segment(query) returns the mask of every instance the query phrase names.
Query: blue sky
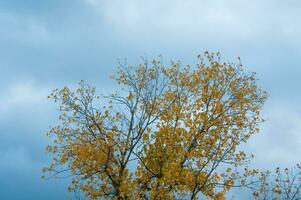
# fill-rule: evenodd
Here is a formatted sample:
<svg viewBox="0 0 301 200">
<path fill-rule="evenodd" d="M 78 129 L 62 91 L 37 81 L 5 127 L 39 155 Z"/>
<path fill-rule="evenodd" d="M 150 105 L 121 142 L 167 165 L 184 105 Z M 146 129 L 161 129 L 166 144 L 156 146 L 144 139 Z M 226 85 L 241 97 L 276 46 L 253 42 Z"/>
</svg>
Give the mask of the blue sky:
<svg viewBox="0 0 301 200">
<path fill-rule="evenodd" d="M 151 58 L 162 54 L 164 62 L 168 64 L 170 60 L 181 60 L 186 64 L 195 64 L 197 55 L 205 51 L 220 51 L 226 61 L 235 61 L 236 56 L 240 56 L 247 70 L 257 72 L 262 87 L 269 92 L 270 97 L 265 106 L 263 115 L 267 120 L 261 127 L 260 133 L 251 139 L 245 148 L 256 156 L 253 165 L 260 168 L 272 168 L 278 166 L 290 166 L 300 161 L 301 147 L 301 95 L 300 91 L 301 81 L 301 29 L 300 25 L 301 13 L 301 2 L 296 0 L 256 0 L 252 1 L 236 0 L 223 1 L 219 0 L 167 0 L 163 1 L 119 0 L 54 0 L 34 1 L 0 0 L 0 175 L 0 199 L 67 199 L 72 197 L 66 193 L 67 180 L 56 180 L 44 181 L 40 179 L 42 167 L 49 163 L 49 157 L 44 152 L 44 146 L 50 142 L 45 135 L 50 125 L 57 123 L 55 105 L 46 98 L 52 89 L 66 85 L 73 86 L 82 79 L 96 86 L 99 91 L 109 91 L 115 86 L 108 78 L 114 71 L 118 58 L 126 58 L 130 64 L 137 64 L 145 53 Z"/>
</svg>

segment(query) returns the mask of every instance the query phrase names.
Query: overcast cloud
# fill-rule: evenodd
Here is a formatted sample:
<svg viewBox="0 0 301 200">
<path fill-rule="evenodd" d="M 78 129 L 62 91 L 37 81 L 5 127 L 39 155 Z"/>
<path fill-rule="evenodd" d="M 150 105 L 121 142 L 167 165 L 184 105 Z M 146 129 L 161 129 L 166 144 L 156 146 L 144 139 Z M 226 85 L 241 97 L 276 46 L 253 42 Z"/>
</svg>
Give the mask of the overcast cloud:
<svg viewBox="0 0 301 200">
<path fill-rule="evenodd" d="M 252 1 L 236 0 L 185 0 L 146 1 L 136 0 L 68 0 L 34 1 L 0 0 L 0 181 L 0 199 L 67 199 L 72 197 L 66 192 L 67 180 L 41 180 L 41 168 L 49 163 L 49 157 L 44 152 L 44 146 L 50 142 L 45 135 L 50 125 L 57 123 L 55 106 L 46 98 L 52 89 L 65 85 L 72 86 L 82 79 L 96 86 L 99 91 L 110 91 L 114 84 L 108 78 L 114 71 L 118 58 L 126 58 L 131 65 L 139 63 L 140 56 L 146 53 L 150 58 L 162 54 L 164 63 L 168 64 L 170 60 L 181 60 L 186 64 L 195 64 L 197 55 L 206 51 L 220 51 L 226 61 L 234 61 L 238 55 L 248 70 L 257 72 L 262 87 L 269 92 L 270 97 L 264 109 L 263 115 L 267 120 L 262 126 L 259 134 L 252 138 L 246 148 L 256 156 L 253 165 L 262 168 L 269 168 L 277 166 L 290 166 L 300 161 L 301 149 L 301 94 L 300 90 L 301 82 L 301 28 L 300 24 L 301 14 L 301 2 L 296 0 L 256 0 Z"/>
</svg>

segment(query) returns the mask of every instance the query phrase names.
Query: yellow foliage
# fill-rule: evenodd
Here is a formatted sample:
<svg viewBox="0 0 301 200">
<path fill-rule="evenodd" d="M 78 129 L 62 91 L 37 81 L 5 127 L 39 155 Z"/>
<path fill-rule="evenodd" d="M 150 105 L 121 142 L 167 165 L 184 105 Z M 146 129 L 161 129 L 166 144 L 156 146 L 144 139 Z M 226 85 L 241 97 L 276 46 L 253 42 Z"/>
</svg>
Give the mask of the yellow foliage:
<svg viewBox="0 0 301 200">
<path fill-rule="evenodd" d="M 120 64 L 115 80 L 124 87 L 121 94 L 117 93 L 104 98 L 104 103 L 94 96 L 95 89 L 81 81 L 79 87 L 75 92 L 66 87 L 60 90 L 55 90 L 49 97 L 60 103 L 60 125 L 51 129 L 50 134 L 55 140 L 54 145 L 47 148 L 55 157 L 53 165 L 48 169 L 53 172 L 56 166 L 65 166 L 72 173 L 74 178 L 70 191 L 74 188 L 79 188 L 92 199 L 102 198 L 109 199 L 173 199 L 177 196 L 183 196 L 187 198 L 196 198 L 201 194 L 215 200 L 225 200 L 225 193 L 238 181 L 239 176 L 232 171 L 237 168 L 244 165 L 248 159 L 245 153 L 237 151 L 237 147 L 257 131 L 258 124 L 262 121 L 259 115 L 263 104 L 267 96 L 256 84 L 254 74 L 248 74 L 238 65 L 221 62 L 219 53 L 210 54 L 206 52 L 195 68 L 188 67 L 181 67 L 181 63 L 171 63 L 171 67 L 166 67 L 158 60 L 147 62 L 136 67 Z M 106 105 L 99 108 L 94 105 Z M 135 167 L 130 163 L 138 163 Z"/>
</svg>

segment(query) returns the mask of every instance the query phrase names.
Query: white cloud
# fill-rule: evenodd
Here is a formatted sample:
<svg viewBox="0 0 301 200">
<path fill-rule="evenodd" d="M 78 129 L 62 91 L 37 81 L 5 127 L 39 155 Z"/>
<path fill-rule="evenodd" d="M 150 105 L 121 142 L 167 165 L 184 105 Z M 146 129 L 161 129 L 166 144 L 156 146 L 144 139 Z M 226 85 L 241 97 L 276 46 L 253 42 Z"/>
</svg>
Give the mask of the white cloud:
<svg viewBox="0 0 301 200">
<path fill-rule="evenodd" d="M 30 172 L 37 169 L 39 167 L 35 166 L 35 164 L 34 162 L 31 158 L 29 152 L 28 152 L 23 148 L 17 147 L 19 148 L 13 148 L 9 150 L 4 152 L 0 152 L 0 170 L 2 171 L 4 170 L 8 172 L 7 170 L 9 170 L 9 172 L 21 173 L 22 172 Z"/>
<path fill-rule="evenodd" d="M 266 168 L 269 167 L 274 168 L 278 166 L 284 167 L 291 166 L 299 162 L 300 162 L 301 146 L 301 112 L 297 109 L 298 105 L 291 102 L 276 102 L 269 105 L 268 104 L 265 110 L 264 116 L 267 120 L 262 126 L 262 128 L 259 134 L 254 136 L 246 146 L 250 153 L 255 153 L 255 165 Z"/>
<path fill-rule="evenodd" d="M 181 38 L 187 41 L 199 39 L 206 41 L 207 38 L 214 38 L 223 40 L 242 39 L 258 39 L 260 38 L 268 40 L 275 37 L 280 37 L 284 39 L 291 37 L 298 37 L 301 30 L 299 26 L 296 26 L 301 15 L 296 7 L 300 4 L 296 1 L 283 2 L 281 1 L 247 1 L 229 0 L 231 1 L 194 0 L 182 1 L 178 0 L 156 1 L 148 1 L 130 0 L 126 1 L 92 0 L 83 0 L 98 12 L 105 22 L 114 27 L 118 33 L 122 35 L 131 36 L 135 38 L 148 36 L 151 37 L 161 37 L 177 39 Z"/>
<path fill-rule="evenodd" d="M 24 15 L 14 13 L 6 12 L 1 12 L 0 10 L 0 23 L 1 27 L 6 27 L 1 29 L 0 35 L 1 37 L 6 39 L 15 43 L 25 43 L 33 45 L 33 44 L 37 44 L 39 45 L 47 43 L 51 41 L 52 37 L 46 26 L 42 21 L 35 17 L 27 15 L 22 14 Z"/>
<path fill-rule="evenodd" d="M 18 82 L 11 85 L 7 88 L 0 92 L 0 112 L 2 116 L 3 116 L 19 106 L 25 107 L 30 105 L 32 106 L 42 102 L 47 99 L 46 98 L 49 92 L 48 88 L 43 88 L 38 86 L 34 84 L 34 81 L 30 80 L 23 82 Z"/>
</svg>

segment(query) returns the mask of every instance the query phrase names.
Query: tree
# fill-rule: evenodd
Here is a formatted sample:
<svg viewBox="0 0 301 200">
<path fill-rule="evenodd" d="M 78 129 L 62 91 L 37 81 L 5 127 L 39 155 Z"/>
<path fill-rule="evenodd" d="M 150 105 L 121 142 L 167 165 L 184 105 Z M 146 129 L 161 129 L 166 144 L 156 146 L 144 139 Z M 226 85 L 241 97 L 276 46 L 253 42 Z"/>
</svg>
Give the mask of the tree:
<svg viewBox="0 0 301 200">
<path fill-rule="evenodd" d="M 254 175 L 258 171 L 247 168 L 247 164 L 250 157 L 244 152 L 239 150 L 239 146 L 248 140 L 250 136 L 258 132 L 258 125 L 262 120 L 259 114 L 268 95 L 257 86 L 255 73 L 246 73 L 239 60 L 238 64 L 221 62 L 220 53 L 211 53 L 205 52 L 204 56 L 198 56 L 198 63 L 196 67 L 182 67 L 181 62 L 172 62 L 169 67 L 163 66 L 160 59 L 149 62 L 145 58 L 143 63 L 135 67 L 119 62 L 115 79 L 122 88 L 119 92 L 106 96 L 95 96 L 95 89 L 82 81 L 74 92 L 67 87 L 54 90 L 50 97 L 59 103 L 60 119 L 61 123 L 50 130 L 49 135 L 54 138 L 54 144 L 47 147 L 47 152 L 52 152 L 54 156 L 53 163 L 44 170 L 56 176 L 62 172 L 69 173 L 73 178 L 69 191 L 79 188 L 91 199 L 103 198 L 110 199 L 196 199 L 201 196 L 205 196 L 211 199 L 225 199 L 225 193 L 233 187 L 244 186 L 248 185 L 247 177 Z"/>
<path fill-rule="evenodd" d="M 273 172 L 269 171 L 265 171 L 261 172 L 260 177 L 260 181 L 256 189 L 253 194 L 256 200 L 281 200 L 279 199 L 287 200 L 301 200 L 301 167 L 298 163 L 295 167 L 282 169 L 278 167 Z"/>
</svg>

